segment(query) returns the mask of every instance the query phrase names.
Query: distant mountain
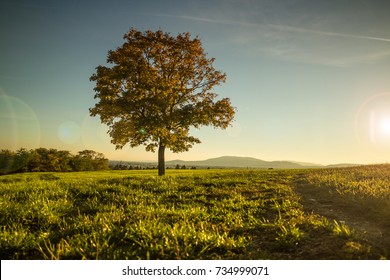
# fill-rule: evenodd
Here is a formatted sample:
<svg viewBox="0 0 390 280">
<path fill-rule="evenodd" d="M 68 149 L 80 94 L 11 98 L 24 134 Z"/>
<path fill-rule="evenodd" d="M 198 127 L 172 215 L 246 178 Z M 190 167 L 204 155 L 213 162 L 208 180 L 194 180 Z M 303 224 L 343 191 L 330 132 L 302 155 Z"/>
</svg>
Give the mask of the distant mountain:
<svg viewBox="0 0 390 280">
<path fill-rule="evenodd" d="M 198 161 L 190 161 L 176 160 L 166 161 L 166 167 L 176 167 L 177 165 L 182 166 L 191 167 L 208 168 L 206 167 L 223 168 L 254 168 L 267 169 L 271 168 L 280 169 L 289 169 L 312 168 L 340 167 L 356 166 L 359 164 L 347 164 L 349 163 L 327 165 L 327 166 L 319 164 L 313 163 L 290 161 L 266 161 L 251 157 L 225 156 L 214 158 Z M 119 161 L 110 161 L 110 165 L 114 165 L 118 164 L 123 165 L 146 167 L 156 167 L 158 162 L 141 162 Z"/>
<path fill-rule="evenodd" d="M 301 164 L 296 162 L 288 161 L 266 161 L 250 157 L 224 156 L 215 158 L 199 161 L 187 161 L 177 160 L 167 161 L 166 164 L 167 166 L 186 165 L 187 167 L 191 166 L 202 167 L 222 167 L 226 168 L 230 167 L 243 168 L 274 168 L 283 169 L 300 168 L 319 167 L 319 165 L 313 164 Z"/>
</svg>

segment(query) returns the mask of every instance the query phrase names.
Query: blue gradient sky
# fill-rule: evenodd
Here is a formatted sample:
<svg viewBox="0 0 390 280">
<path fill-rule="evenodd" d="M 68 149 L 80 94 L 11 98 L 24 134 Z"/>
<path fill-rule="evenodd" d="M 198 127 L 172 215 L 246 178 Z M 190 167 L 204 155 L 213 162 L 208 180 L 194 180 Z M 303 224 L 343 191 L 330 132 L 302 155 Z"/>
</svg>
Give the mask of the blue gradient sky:
<svg viewBox="0 0 390 280">
<path fill-rule="evenodd" d="M 174 35 L 180 32 L 189 32 L 200 37 L 209 56 L 216 58 L 215 67 L 227 73 L 227 82 L 217 89 L 221 97 L 230 97 L 238 112 L 233 127 L 224 131 L 205 127 L 191 131 L 203 141 L 186 153 L 176 154 L 168 153 L 166 159 L 198 160 L 225 155 L 250 156 L 268 160 L 293 160 L 326 164 L 343 162 L 360 163 L 390 162 L 390 1 L 313 1 L 231 0 L 183 1 L 127 0 L 99 1 L 51 1 L 3 0 L 0 4 L 0 147 L 15 150 L 21 147 L 32 148 L 41 147 L 63 149 L 75 152 L 84 149 L 92 149 L 103 153 L 111 159 L 156 161 L 156 154 L 146 152 L 143 147 L 133 149 L 129 147 L 116 151 L 98 118 L 90 118 L 88 109 L 95 104 L 93 86 L 89 79 L 96 66 L 105 63 L 107 51 L 123 44 L 122 36 L 132 27 L 143 30 L 160 28 Z"/>
</svg>

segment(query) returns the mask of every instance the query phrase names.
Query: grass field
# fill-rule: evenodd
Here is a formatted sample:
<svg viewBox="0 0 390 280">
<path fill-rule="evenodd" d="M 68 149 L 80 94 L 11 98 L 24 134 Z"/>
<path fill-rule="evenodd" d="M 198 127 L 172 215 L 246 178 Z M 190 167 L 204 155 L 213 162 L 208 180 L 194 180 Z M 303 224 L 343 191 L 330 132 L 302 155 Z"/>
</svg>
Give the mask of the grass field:
<svg viewBox="0 0 390 280">
<path fill-rule="evenodd" d="M 157 171 L 118 171 L 63 173 L 29 173 L 0 176 L 0 259 L 384 259 L 389 257 L 389 225 L 387 221 L 390 213 L 390 165 L 335 169 L 295 170 L 168 170 L 165 177 L 155 176 Z"/>
</svg>

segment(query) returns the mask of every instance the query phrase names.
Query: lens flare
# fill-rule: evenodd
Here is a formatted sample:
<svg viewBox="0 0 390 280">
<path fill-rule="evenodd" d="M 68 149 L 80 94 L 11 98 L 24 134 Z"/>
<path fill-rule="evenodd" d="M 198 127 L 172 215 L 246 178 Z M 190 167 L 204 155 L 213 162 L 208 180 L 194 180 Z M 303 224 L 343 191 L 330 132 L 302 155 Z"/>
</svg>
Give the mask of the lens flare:
<svg viewBox="0 0 390 280">
<path fill-rule="evenodd" d="M 370 97 L 361 105 L 355 117 L 355 132 L 357 140 L 363 148 L 368 149 L 376 153 L 383 153 L 384 150 L 390 150 L 390 93 L 382 93 Z"/>
<path fill-rule="evenodd" d="M 381 134 L 383 135 L 381 136 L 389 137 L 390 135 L 390 117 L 386 117 L 382 119 L 379 124 Z"/>
<path fill-rule="evenodd" d="M 81 130 L 79 125 L 76 123 L 72 121 L 67 121 L 65 122 L 64 122 L 58 127 L 57 134 L 59 138 L 63 143 L 68 144 L 74 144 L 78 142 L 80 138 L 81 134 Z"/>
<path fill-rule="evenodd" d="M 1 133 L 0 142 L 0 146 L 7 149 L 16 150 L 20 148 L 35 148 L 39 147 L 41 134 L 40 133 L 40 125 L 37 116 L 30 106 L 18 98 L 6 95 L 0 90 L 0 129 Z"/>
</svg>

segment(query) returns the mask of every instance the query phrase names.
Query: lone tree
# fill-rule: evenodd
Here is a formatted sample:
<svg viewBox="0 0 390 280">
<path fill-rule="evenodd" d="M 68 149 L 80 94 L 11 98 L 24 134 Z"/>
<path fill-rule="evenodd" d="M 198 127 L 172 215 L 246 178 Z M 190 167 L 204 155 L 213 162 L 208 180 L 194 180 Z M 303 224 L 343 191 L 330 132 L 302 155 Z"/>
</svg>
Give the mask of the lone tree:
<svg viewBox="0 0 390 280">
<path fill-rule="evenodd" d="M 206 58 L 206 54 L 198 37 L 191 39 L 190 34 L 186 33 L 178 34 L 176 38 L 161 30 L 141 32 L 132 28 L 124 37 L 125 43 L 116 49 L 108 51 L 107 62 L 112 67 L 102 66 L 96 67 L 96 71 L 89 80 L 96 82 L 95 97 L 99 101 L 90 111 L 91 116 L 99 115 L 102 123 L 108 125 L 112 143 L 116 145 L 116 149 L 121 149 L 128 143 L 132 148 L 142 144 L 146 146 L 146 150 L 154 152 L 158 147 L 158 175 L 165 175 L 165 149 L 167 148 L 174 152 L 188 151 L 195 143 L 200 143 L 199 139 L 189 135 L 190 127 L 198 128 L 204 125 L 210 125 L 224 129 L 228 127 L 234 118 L 235 111 L 227 97 L 215 102 L 217 94 L 211 91 L 214 87 L 225 81 L 227 75 L 213 68 L 214 58 Z"/>
</svg>

